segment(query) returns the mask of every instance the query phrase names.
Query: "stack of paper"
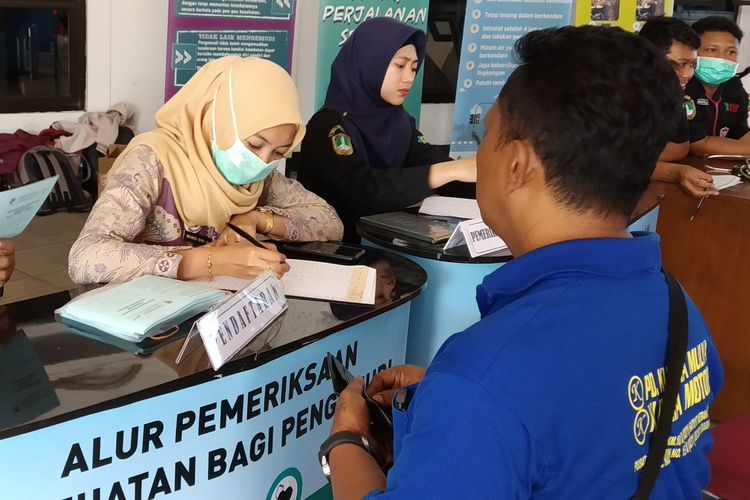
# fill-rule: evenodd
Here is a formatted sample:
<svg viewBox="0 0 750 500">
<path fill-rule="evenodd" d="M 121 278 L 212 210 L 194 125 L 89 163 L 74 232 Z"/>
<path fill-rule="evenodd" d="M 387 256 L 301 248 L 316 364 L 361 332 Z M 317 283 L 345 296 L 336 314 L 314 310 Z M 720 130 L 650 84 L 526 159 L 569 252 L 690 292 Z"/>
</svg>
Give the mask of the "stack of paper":
<svg viewBox="0 0 750 500">
<path fill-rule="evenodd" d="M 225 292 L 198 284 L 163 277 L 147 275 L 123 284 L 114 285 L 83 294 L 56 311 L 62 322 L 83 330 L 94 330 L 133 342 L 139 342 L 148 337 L 163 333 L 192 317 L 209 309 L 226 298 Z"/>
<path fill-rule="evenodd" d="M 722 190 L 733 186 L 738 184 L 742 181 L 739 177 L 732 175 L 713 175 L 713 181 L 715 189 Z"/>
<path fill-rule="evenodd" d="M 450 197 L 436 196 L 432 196 L 424 199 L 418 213 L 440 216 L 454 217 L 464 219 L 481 219 L 481 213 L 476 199 L 469 199 Z"/>
</svg>

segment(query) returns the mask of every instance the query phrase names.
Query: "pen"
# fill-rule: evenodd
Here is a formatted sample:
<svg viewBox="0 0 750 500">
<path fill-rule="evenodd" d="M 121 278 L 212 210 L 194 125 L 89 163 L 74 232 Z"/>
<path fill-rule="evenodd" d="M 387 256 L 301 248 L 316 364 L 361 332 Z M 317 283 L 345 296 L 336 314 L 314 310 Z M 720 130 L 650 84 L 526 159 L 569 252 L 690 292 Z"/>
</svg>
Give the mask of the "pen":
<svg viewBox="0 0 750 500">
<path fill-rule="evenodd" d="M 252 236 L 243 230 L 236 226 L 230 222 L 226 225 L 242 237 L 254 245 L 260 248 L 266 249 L 267 248 Z"/>
<path fill-rule="evenodd" d="M 707 195 L 704 195 L 700 200 L 691 215 L 689 219 L 692 222 L 697 215 L 700 209 L 702 204 L 707 197 Z"/>
</svg>

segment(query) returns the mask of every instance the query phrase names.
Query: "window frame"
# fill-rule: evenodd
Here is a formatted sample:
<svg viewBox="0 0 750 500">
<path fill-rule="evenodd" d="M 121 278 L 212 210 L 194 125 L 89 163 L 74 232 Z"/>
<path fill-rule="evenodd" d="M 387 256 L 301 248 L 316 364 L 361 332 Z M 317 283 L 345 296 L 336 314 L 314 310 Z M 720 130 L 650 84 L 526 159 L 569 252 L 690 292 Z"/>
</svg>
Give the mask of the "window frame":
<svg viewBox="0 0 750 500">
<path fill-rule="evenodd" d="M 70 96 L 23 96 L 4 94 L 0 94 L 0 113 L 51 112 L 77 110 L 85 110 L 86 70 L 86 6 L 85 0 L 0 0 L 0 8 L 59 9 L 67 10 L 69 14 L 68 23 L 70 70 Z"/>
</svg>

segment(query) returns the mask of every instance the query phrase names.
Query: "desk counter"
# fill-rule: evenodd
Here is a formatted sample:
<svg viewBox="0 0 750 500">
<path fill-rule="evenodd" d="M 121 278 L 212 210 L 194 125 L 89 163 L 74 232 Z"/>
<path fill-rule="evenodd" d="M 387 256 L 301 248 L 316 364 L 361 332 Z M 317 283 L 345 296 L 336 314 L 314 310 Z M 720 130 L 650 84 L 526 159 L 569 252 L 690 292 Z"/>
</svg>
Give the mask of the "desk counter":
<svg viewBox="0 0 750 500">
<path fill-rule="evenodd" d="M 427 367 L 443 343 L 450 335 L 463 330 L 480 319 L 475 300 L 475 289 L 484 277 L 513 258 L 507 249 L 491 255 L 471 258 L 466 245 L 446 250 L 442 249 L 443 244 L 431 244 L 423 242 L 405 240 L 379 232 L 373 232 L 358 223 L 357 231 L 365 243 L 373 244 L 399 253 L 415 262 L 427 272 L 428 283 L 424 291 L 412 304 L 407 345 L 406 363 Z"/>
<path fill-rule="evenodd" d="M 720 420 L 750 413 L 750 267 L 746 264 L 750 252 L 750 184 L 744 183 L 721 191 L 720 195 L 707 198 L 691 222 L 690 217 L 697 207 L 698 199 L 683 194 L 676 186 L 664 185 L 667 195 L 662 203 L 658 229 L 661 239 L 664 266 L 679 280 L 704 316 L 716 345 L 725 371 L 725 383 L 711 409 L 711 417 Z M 702 159 L 688 158 L 691 164 L 700 168 L 704 164 Z M 711 161 L 711 166 L 728 167 L 731 163 Z"/>
<path fill-rule="evenodd" d="M 375 307 L 338 304 L 321 301 L 289 299 L 289 311 L 218 372 L 213 371 L 201 346 L 178 365 L 174 361 L 183 342 L 178 339 L 161 345 L 150 354 L 137 354 L 71 333 L 53 319 L 53 311 L 71 299 L 68 291 L 0 307 L 0 456 L 4 465 L 0 479 L 0 497 L 11 499 L 62 499 L 151 498 L 161 492 L 175 498 L 324 498 L 328 489 L 317 462 L 317 448 L 327 435 L 335 401 L 324 359 L 327 352 L 338 353 L 353 373 L 369 379 L 378 371 L 404 362 L 411 300 L 418 296 L 427 278 L 420 266 L 392 253 L 368 248 L 364 263 L 378 269 L 378 296 Z"/>
<path fill-rule="evenodd" d="M 398 253 L 413 260 L 426 271 L 429 278 L 425 291 L 412 303 L 406 358 L 407 363 L 427 367 L 443 343 L 450 335 L 463 330 L 480 319 L 475 300 L 476 287 L 484 277 L 512 259 L 509 249 L 471 259 L 467 245 L 444 250 L 442 244 L 431 244 L 414 240 L 408 241 L 385 232 L 375 231 L 358 224 L 357 231 L 364 241 Z M 664 196 L 663 185 L 652 183 L 641 198 L 631 217 L 630 231 L 655 231 L 658 213 L 657 207 Z"/>
</svg>

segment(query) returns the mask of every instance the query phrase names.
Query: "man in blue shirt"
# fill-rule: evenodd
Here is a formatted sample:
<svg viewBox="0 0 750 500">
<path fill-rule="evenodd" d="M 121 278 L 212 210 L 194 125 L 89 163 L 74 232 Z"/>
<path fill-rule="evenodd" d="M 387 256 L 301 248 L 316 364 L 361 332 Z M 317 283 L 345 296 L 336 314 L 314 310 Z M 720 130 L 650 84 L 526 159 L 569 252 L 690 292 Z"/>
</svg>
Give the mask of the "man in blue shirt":
<svg viewBox="0 0 750 500">
<path fill-rule="evenodd" d="M 476 292 L 482 320 L 447 340 L 425 373 L 416 367 L 393 368 L 378 375 L 366 392 L 380 403 L 394 406 L 393 466 L 386 476 L 380 469 L 386 444 L 372 434 L 361 380 L 356 380 L 339 396 L 330 439 L 321 447 L 336 500 L 367 497 L 381 499 L 462 498 L 631 498 L 637 489 L 664 388 L 669 313 L 668 298 L 656 233 L 628 234 L 627 221 L 646 185 L 681 108 L 681 89 L 663 55 L 644 40 L 616 28 L 587 26 L 542 30 L 529 33 L 515 45 L 520 65 L 509 78 L 487 118 L 487 133 L 478 153 L 477 197 L 484 221 L 507 242 L 516 259 L 487 276 Z M 710 475 L 706 455 L 710 447 L 708 407 L 723 382 L 718 355 L 700 313 L 688 298 L 688 346 L 667 452 L 651 498 L 698 498 Z M 417 389 L 397 390 L 419 381 Z"/>
</svg>

